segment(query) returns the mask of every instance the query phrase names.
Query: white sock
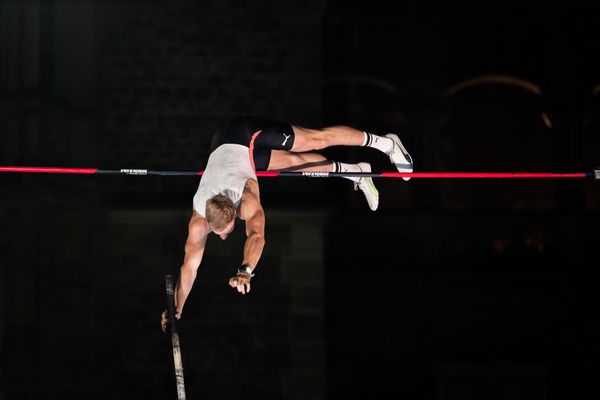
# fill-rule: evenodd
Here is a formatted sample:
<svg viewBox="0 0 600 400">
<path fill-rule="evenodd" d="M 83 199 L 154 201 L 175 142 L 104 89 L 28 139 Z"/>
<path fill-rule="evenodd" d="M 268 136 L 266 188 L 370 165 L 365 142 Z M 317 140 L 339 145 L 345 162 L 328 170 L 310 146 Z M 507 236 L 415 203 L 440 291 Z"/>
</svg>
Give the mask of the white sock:
<svg viewBox="0 0 600 400">
<path fill-rule="evenodd" d="M 364 135 L 364 140 L 362 146 L 366 146 L 368 147 L 375 148 L 385 153 L 387 153 L 391 151 L 393 147 L 393 143 L 392 139 L 385 137 L 372 134 L 363 131 Z"/>
<path fill-rule="evenodd" d="M 348 164 L 335 161 L 333 161 L 333 172 L 362 172 L 361 168 L 356 164 Z M 362 177 L 358 176 L 345 176 L 342 178 L 348 179 L 354 182 L 358 182 L 358 180 Z"/>
</svg>

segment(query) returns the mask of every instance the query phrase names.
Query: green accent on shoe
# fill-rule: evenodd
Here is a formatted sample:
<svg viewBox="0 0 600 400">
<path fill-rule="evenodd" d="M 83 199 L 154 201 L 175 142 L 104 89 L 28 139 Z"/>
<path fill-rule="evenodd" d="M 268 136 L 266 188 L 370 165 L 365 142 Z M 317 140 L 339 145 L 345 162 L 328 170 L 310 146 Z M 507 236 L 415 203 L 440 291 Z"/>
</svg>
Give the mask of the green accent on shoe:
<svg viewBox="0 0 600 400">
<path fill-rule="evenodd" d="M 374 185 L 372 181 L 373 180 L 368 180 L 368 186 L 371 191 L 372 192 L 377 195 L 379 195 L 379 193 L 375 186 Z"/>
</svg>

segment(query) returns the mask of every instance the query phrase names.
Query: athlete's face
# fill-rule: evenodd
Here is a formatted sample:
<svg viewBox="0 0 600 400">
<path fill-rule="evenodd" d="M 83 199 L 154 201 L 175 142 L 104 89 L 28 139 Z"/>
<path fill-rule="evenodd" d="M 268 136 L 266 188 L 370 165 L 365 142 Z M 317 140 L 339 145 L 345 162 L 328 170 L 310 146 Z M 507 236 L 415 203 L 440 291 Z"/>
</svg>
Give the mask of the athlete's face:
<svg viewBox="0 0 600 400">
<path fill-rule="evenodd" d="M 235 219 L 233 219 L 224 229 L 220 230 L 212 229 L 215 234 L 219 236 L 224 241 L 233 230 L 235 225 Z"/>
</svg>

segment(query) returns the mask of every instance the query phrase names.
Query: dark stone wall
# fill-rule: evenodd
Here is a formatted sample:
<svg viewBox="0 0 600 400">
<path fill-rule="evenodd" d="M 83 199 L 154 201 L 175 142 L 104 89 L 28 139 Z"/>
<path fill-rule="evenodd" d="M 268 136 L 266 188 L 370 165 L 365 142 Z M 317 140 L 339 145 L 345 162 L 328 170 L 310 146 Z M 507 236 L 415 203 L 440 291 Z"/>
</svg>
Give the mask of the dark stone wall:
<svg viewBox="0 0 600 400">
<path fill-rule="evenodd" d="M 321 68 L 319 25 L 324 1 L 305 4 L 285 1 L 232 4 L 225 2 L 182 2 L 175 5 L 168 2 L 152 2 L 144 5 L 134 2 L 102 8 L 102 96 L 104 103 L 102 165 L 145 165 L 152 169 L 178 169 L 201 170 L 206 163 L 210 141 L 224 119 L 233 115 L 253 115 L 305 124 L 319 124 L 321 119 L 321 97 L 319 79 Z M 145 184 L 138 190 L 147 191 Z"/>
<path fill-rule="evenodd" d="M 599 370 L 595 363 L 599 322 L 590 305 L 595 303 L 595 265 L 591 261 L 596 247 L 594 231 L 599 217 L 577 213 L 524 212 L 500 217 L 494 213 L 469 211 L 461 213 L 395 212 L 364 218 L 342 214 L 329 218 L 327 231 L 326 283 L 339 289 L 326 291 L 327 347 L 331 362 L 327 364 L 328 398 L 342 399 L 352 395 L 379 397 L 393 396 L 438 399 L 522 398 L 551 399 L 596 393 L 595 377 Z"/>
</svg>

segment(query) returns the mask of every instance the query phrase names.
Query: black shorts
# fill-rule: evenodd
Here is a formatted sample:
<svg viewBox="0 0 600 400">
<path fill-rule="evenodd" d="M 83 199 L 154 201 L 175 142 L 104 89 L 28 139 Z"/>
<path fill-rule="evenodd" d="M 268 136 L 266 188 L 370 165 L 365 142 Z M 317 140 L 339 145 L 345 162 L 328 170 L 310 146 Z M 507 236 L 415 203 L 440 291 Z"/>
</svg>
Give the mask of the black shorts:
<svg viewBox="0 0 600 400">
<path fill-rule="evenodd" d="M 292 125 L 288 123 L 263 119 L 252 117 L 235 117 L 224 124 L 222 128 L 216 133 L 211 144 L 211 152 L 221 145 L 228 143 L 240 144 L 249 147 L 251 154 L 251 159 L 256 171 L 266 171 L 270 161 L 271 155 L 271 150 L 291 150 L 295 139 Z"/>
</svg>

